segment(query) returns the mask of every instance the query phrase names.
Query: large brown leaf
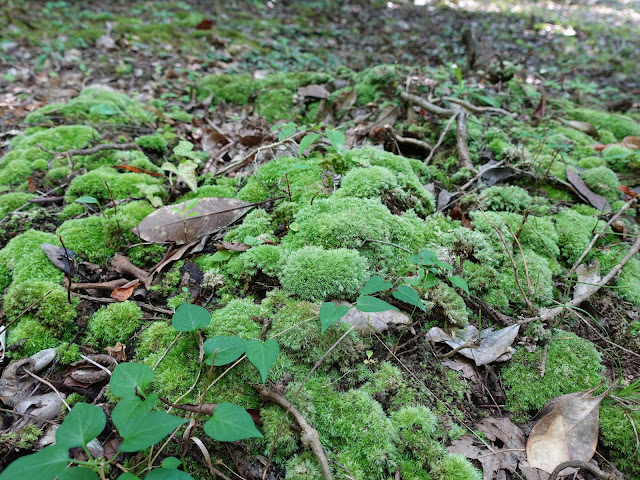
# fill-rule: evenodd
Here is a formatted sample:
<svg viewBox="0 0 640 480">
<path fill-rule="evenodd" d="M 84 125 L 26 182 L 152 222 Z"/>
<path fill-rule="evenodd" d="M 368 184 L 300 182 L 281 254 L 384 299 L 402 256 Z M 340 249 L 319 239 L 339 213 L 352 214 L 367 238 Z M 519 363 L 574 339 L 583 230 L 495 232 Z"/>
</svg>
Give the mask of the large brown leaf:
<svg viewBox="0 0 640 480">
<path fill-rule="evenodd" d="M 137 227 L 133 228 L 133 232 L 145 241 L 156 243 L 173 242 L 180 244 L 192 242 L 204 236 L 213 233 L 244 216 L 254 205 L 237 199 L 216 197 L 201 198 L 192 209 L 185 211 L 188 202 L 162 207 L 144 218 Z"/>
<path fill-rule="evenodd" d="M 595 453 L 598 437 L 599 415 L 599 406 L 607 393 L 592 397 L 592 390 L 558 396 L 548 401 L 540 412 L 541 418 L 531 431 L 526 447 L 527 458 L 531 466 L 542 470 L 548 473 L 552 473 L 556 466 L 566 461 L 572 460 L 588 462 Z"/>
<path fill-rule="evenodd" d="M 579 175 L 571 168 L 568 165 L 566 168 L 567 180 L 576 190 L 579 195 L 597 209 L 603 211 L 611 211 L 610 204 L 606 198 L 593 192 L 585 183 Z"/>
</svg>

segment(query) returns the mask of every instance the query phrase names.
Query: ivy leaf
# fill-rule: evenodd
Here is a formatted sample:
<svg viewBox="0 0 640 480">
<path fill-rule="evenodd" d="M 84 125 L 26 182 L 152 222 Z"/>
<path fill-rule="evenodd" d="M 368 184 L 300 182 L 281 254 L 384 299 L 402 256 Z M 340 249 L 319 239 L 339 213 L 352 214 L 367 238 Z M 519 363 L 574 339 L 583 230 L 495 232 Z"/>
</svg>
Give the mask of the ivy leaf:
<svg viewBox="0 0 640 480">
<path fill-rule="evenodd" d="M 196 153 L 192 151 L 194 146 L 192 142 L 181 140 L 183 141 L 179 141 L 178 145 L 173 149 L 173 153 L 178 156 L 190 158 L 194 158 Z"/>
<path fill-rule="evenodd" d="M 153 381 L 154 373 L 152 369 L 146 365 L 138 363 L 129 362 L 118 364 L 112 373 L 109 384 L 111 391 L 115 396 L 122 397 L 132 396 L 136 395 L 136 390 L 143 391 Z"/>
<path fill-rule="evenodd" d="M 430 250 L 426 249 L 421 249 L 418 254 L 414 254 L 409 257 L 409 261 L 415 264 L 420 265 L 434 265 L 436 260 L 438 260 L 436 254 Z"/>
<path fill-rule="evenodd" d="M 392 293 L 393 297 L 403 302 L 416 307 L 423 311 L 427 311 L 418 293 L 414 289 L 407 285 L 399 285 Z"/>
<path fill-rule="evenodd" d="M 203 426 L 205 433 L 215 440 L 220 441 L 235 441 L 254 437 L 261 438 L 262 434 L 257 430 L 253 421 L 249 413 L 242 408 L 236 405 L 228 403 L 221 403 L 215 409 L 212 416 Z"/>
<path fill-rule="evenodd" d="M 130 433 L 130 421 L 134 418 L 148 414 L 158 402 L 159 398 L 157 394 L 153 393 L 148 396 L 144 401 L 137 396 L 132 396 L 124 398 L 115 406 L 111 414 L 111 418 L 114 425 L 122 437 Z"/>
<path fill-rule="evenodd" d="M 332 146 L 338 150 L 342 149 L 346 141 L 345 135 L 342 131 L 338 130 L 327 130 L 326 133 L 327 137 L 330 142 Z"/>
<path fill-rule="evenodd" d="M 94 197 L 90 196 L 81 196 L 75 200 L 76 203 L 95 204 L 99 204 L 98 200 Z"/>
<path fill-rule="evenodd" d="M 73 406 L 56 432 L 55 436 L 56 444 L 63 445 L 69 448 L 84 446 L 99 435 L 104 429 L 106 425 L 106 416 L 100 407 L 81 402 Z"/>
<path fill-rule="evenodd" d="M 469 290 L 467 282 L 461 277 L 457 275 L 451 277 L 449 277 L 449 280 L 452 285 L 461 289 L 467 293 L 468 294 L 470 293 Z"/>
<path fill-rule="evenodd" d="M 391 283 L 385 281 L 382 277 L 378 276 L 372 276 L 367 282 L 362 290 L 361 295 L 370 295 L 370 294 L 386 290 L 392 287 Z"/>
<path fill-rule="evenodd" d="M 361 295 L 357 298 L 357 302 L 355 306 L 356 309 L 362 312 L 380 312 L 390 310 L 399 310 L 397 308 L 384 301 L 372 296 Z"/>
<path fill-rule="evenodd" d="M 193 480 L 193 477 L 187 473 L 176 469 L 166 468 L 159 468 L 151 471 L 145 478 L 145 480 Z"/>
<path fill-rule="evenodd" d="M 257 340 L 249 341 L 246 345 L 245 352 L 249 360 L 260 372 L 263 384 L 266 382 L 269 371 L 277 359 L 279 352 L 279 345 L 277 341 L 273 339 L 269 339 L 264 342 Z"/>
<path fill-rule="evenodd" d="M 215 357 L 214 366 L 222 366 L 233 362 L 245 353 L 245 349 L 247 344 L 246 340 L 242 338 L 233 336 L 214 336 L 204 342 L 203 347 L 206 355 L 205 362 L 206 364 L 211 365 L 215 352 Z"/>
<path fill-rule="evenodd" d="M 300 141 L 298 153 L 300 157 L 315 141 L 317 141 L 320 136 L 318 133 L 312 133 L 305 135 Z"/>
<path fill-rule="evenodd" d="M 84 467 L 72 467 L 64 470 L 62 474 L 59 475 L 58 480 L 98 480 L 98 475 L 92 470 L 88 468 Z"/>
<path fill-rule="evenodd" d="M 135 452 L 149 447 L 159 442 L 179 426 L 189 421 L 164 412 L 154 411 L 146 415 L 136 417 L 129 422 L 130 430 L 126 436 L 123 436 L 123 442 L 120 446 L 120 451 L 125 452 Z"/>
<path fill-rule="evenodd" d="M 188 332 L 192 332 L 205 327 L 211 322 L 211 317 L 208 311 L 202 307 L 197 305 L 186 303 L 182 303 L 177 309 L 172 318 L 172 325 L 177 331 Z"/>
<path fill-rule="evenodd" d="M 49 446 L 34 454 L 21 457 L 6 467 L 0 475 L 0 480 L 25 480 L 31 478 L 36 478 L 39 480 L 53 480 L 65 470 L 67 466 L 72 460 L 69 455 L 67 446 L 54 444 Z"/>
<path fill-rule="evenodd" d="M 325 302 L 320 309 L 319 316 L 321 324 L 321 333 L 324 333 L 328 328 L 334 324 L 344 316 L 349 310 L 347 306 L 343 305 L 337 306 L 332 302 Z"/>
</svg>

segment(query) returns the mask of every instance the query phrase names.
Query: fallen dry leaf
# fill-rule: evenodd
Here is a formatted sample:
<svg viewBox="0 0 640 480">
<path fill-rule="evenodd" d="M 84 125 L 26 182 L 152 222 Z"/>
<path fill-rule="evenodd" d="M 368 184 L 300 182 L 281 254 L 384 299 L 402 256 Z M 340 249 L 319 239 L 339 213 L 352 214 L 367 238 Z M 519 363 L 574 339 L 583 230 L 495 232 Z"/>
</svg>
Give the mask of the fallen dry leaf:
<svg viewBox="0 0 640 480">
<path fill-rule="evenodd" d="M 224 241 L 215 244 L 216 250 L 224 250 L 242 252 L 249 250 L 251 246 L 245 243 L 239 242 L 230 242 Z"/>
<path fill-rule="evenodd" d="M 565 461 L 573 460 L 589 462 L 593 456 L 597 445 L 599 420 L 599 406 L 607 393 L 592 397 L 593 389 L 559 396 L 548 401 L 540 412 L 541 419 L 536 423 L 529 436 L 526 447 L 527 458 L 531 466 L 542 470 L 548 473 L 552 473 L 556 466 Z"/>
<path fill-rule="evenodd" d="M 48 243 L 44 243 L 40 246 L 52 264 L 65 273 L 70 273 L 70 268 L 69 259 L 73 264 L 76 258 L 75 254 L 72 250 L 68 249 Z"/>
<path fill-rule="evenodd" d="M 188 202 L 162 207 L 144 218 L 137 227 L 131 230 L 143 240 L 154 243 L 174 242 L 178 244 L 193 242 L 206 235 L 213 233 L 237 220 L 247 213 L 255 205 L 237 199 L 217 197 L 209 197 L 200 199 L 194 207 L 186 211 Z"/>
<path fill-rule="evenodd" d="M 598 132 L 596 128 L 591 124 L 587 122 L 576 121 L 574 120 L 569 121 L 561 120 L 565 125 L 571 128 L 591 136 L 598 139 Z"/>
<path fill-rule="evenodd" d="M 322 85 L 317 85 L 309 85 L 302 87 L 298 88 L 298 93 L 300 96 L 321 99 L 325 99 L 330 96 L 330 92 Z"/>
<path fill-rule="evenodd" d="M 137 279 L 131 281 L 120 287 L 115 288 L 111 293 L 110 296 L 115 299 L 119 302 L 123 302 L 130 298 L 134 291 L 141 282 Z"/>
<path fill-rule="evenodd" d="M 127 358 L 125 352 L 126 347 L 122 342 L 117 342 L 114 347 L 108 346 L 105 349 L 108 355 L 114 358 L 119 363 L 126 361 Z"/>
<path fill-rule="evenodd" d="M 604 211 L 611 211 L 610 204 L 606 198 L 593 192 L 585 183 L 579 175 L 571 168 L 568 165 L 566 168 L 567 180 L 576 190 L 580 197 L 599 210 Z"/>
<path fill-rule="evenodd" d="M 410 320 L 408 316 L 400 312 L 393 310 L 389 310 L 381 312 L 361 312 L 355 308 L 350 308 L 345 316 L 341 320 L 346 323 L 355 326 L 357 330 L 363 333 L 369 333 L 373 331 L 384 331 L 392 326 L 396 326 L 408 324 Z"/>
</svg>

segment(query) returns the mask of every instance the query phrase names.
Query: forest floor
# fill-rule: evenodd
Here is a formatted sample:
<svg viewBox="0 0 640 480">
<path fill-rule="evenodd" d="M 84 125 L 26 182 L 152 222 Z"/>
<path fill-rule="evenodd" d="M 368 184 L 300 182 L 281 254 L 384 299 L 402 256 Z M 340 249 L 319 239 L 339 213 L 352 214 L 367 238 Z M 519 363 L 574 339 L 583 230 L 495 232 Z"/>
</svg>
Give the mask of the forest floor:
<svg viewBox="0 0 640 480">
<path fill-rule="evenodd" d="M 463 1 L 453 2 L 205 2 L 7 2 L 0 21 L 0 403 L 0 480 L 36 474 L 43 478 L 166 478 L 407 479 L 546 478 L 564 460 L 582 461 L 562 473 L 572 478 L 640 478 L 640 233 L 636 195 L 640 192 L 640 2 L 631 0 L 564 2 Z"/>
</svg>

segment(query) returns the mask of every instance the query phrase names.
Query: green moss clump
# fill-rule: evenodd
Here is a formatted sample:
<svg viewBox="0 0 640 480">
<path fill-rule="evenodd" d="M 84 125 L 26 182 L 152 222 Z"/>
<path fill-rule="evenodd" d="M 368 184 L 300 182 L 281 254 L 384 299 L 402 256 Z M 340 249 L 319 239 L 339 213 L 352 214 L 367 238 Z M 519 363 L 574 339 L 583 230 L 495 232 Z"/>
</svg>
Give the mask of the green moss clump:
<svg viewBox="0 0 640 480">
<path fill-rule="evenodd" d="M 224 273 L 236 282 L 240 282 L 240 286 L 245 290 L 249 289 L 253 278 L 258 272 L 275 279 L 281 271 L 283 260 L 282 249 L 277 246 L 267 244 L 253 247 L 249 250 L 228 260 L 223 266 Z"/>
<path fill-rule="evenodd" d="M 90 338 L 102 347 L 111 346 L 118 342 L 127 343 L 130 339 L 131 335 L 136 332 L 141 324 L 142 318 L 142 312 L 139 306 L 130 301 L 111 303 L 105 307 L 101 307 L 97 312 L 93 314 L 88 323 L 88 327 L 90 334 Z"/>
<path fill-rule="evenodd" d="M 584 251 L 590 242 L 594 234 L 599 231 L 604 226 L 604 222 L 593 217 L 583 215 L 570 209 L 565 209 L 555 216 L 556 225 L 556 229 L 558 233 L 558 243 L 562 256 L 566 259 L 568 263 L 573 264 L 580 256 Z M 593 256 L 593 251 L 584 259 L 587 260 Z"/>
<path fill-rule="evenodd" d="M 12 280 L 17 283 L 25 281 L 49 281 L 55 283 L 61 283 L 64 274 L 52 264 L 40 246 L 43 242 L 60 245 L 59 240 L 55 235 L 30 229 L 24 233 L 13 238 L 0 252 L 0 265 L 7 269 L 0 276 L 0 291 L 6 287 Z"/>
<path fill-rule="evenodd" d="M 235 335 L 250 340 L 259 338 L 262 326 L 250 318 L 255 317 L 260 315 L 260 305 L 256 304 L 252 301 L 247 299 L 234 299 L 228 303 L 225 307 L 211 312 L 211 324 L 204 330 L 207 337 L 218 335 L 229 335 L 232 331 Z"/>
<path fill-rule="evenodd" d="M 479 200 L 486 210 L 505 211 L 522 212 L 531 205 L 531 197 L 525 189 L 515 186 L 493 186 L 483 191 Z"/>
<path fill-rule="evenodd" d="M 604 128 L 610 130 L 619 142 L 626 136 L 640 136 L 640 125 L 633 121 L 630 117 L 620 114 L 608 113 L 601 111 L 584 108 L 577 108 L 567 112 L 569 116 L 580 121 L 589 122 L 597 128 Z"/>
<path fill-rule="evenodd" d="M 390 87 L 397 81 L 399 76 L 397 67 L 390 65 L 380 65 L 362 71 L 357 73 L 353 76 L 354 88 L 358 96 L 357 102 L 360 106 L 378 100 L 384 93 Z"/>
<path fill-rule="evenodd" d="M 60 285 L 46 281 L 24 281 L 19 283 L 14 282 L 7 292 L 4 298 L 4 310 L 8 320 L 16 318 L 24 311 L 31 307 L 28 311 L 29 315 L 39 320 L 43 326 L 49 329 L 55 337 L 60 338 L 68 331 L 72 330 L 76 316 L 76 307 L 79 301 L 74 297 L 71 304 L 67 302 L 67 290 Z"/>
<path fill-rule="evenodd" d="M 349 196 L 363 198 L 369 198 L 378 197 L 388 192 L 397 187 L 397 182 L 394 174 L 389 170 L 383 167 L 377 166 L 373 166 L 368 168 L 356 168 L 352 169 L 341 179 L 340 188 L 335 195 L 344 196 Z"/>
<path fill-rule="evenodd" d="M 640 261 L 635 255 L 625 264 L 616 282 L 614 291 L 623 299 L 637 304 L 640 303 Z M 600 262 L 601 270 L 603 275 L 620 262 L 628 251 L 628 246 L 623 245 L 621 246 L 615 246 L 607 250 L 603 250 L 596 255 Z"/>
<path fill-rule="evenodd" d="M 290 231 L 283 240 L 282 245 L 294 249 L 309 245 L 321 246 L 327 249 L 344 248 L 357 250 L 368 259 L 370 267 L 383 275 L 391 271 L 401 274 L 408 266 L 407 260 L 408 254 L 391 245 L 375 242 L 376 240 L 394 243 L 410 250 L 416 250 L 425 244 L 426 236 L 431 233 L 425 223 L 409 212 L 402 216 L 394 215 L 377 199 L 362 199 L 351 197 L 339 197 L 335 195 L 327 199 L 315 200 L 313 204 L 300 209 L 295 218 L 298 228 L 297 232 Z"/>
<path fill-rule="evenodd" d="M 640 164 L 640 154 L 636 151 L 626 148 L 620 145 L 611 145 L 605 149 L 602 153 L 608 167 L 617 172 L 622 173 L 626 173 L 631 168 L 633 164 Z"/>
<path fill-rule="evenodd" d="M 145 135 L 137 138 L 136 140 L 136 144 L 145 150 L 152 152 L 156 154 L 161 155 L 167 154 L 169 150 L 167 141 L 160 135 Z"/>
<path fill-rule="evenodd" d="M 246 215 L 241 225 L 237 226 L 226 234 L 224 238 L 225 241 L 234 242 L 243 242 L 246 237 L 250 236 L 263 239 L 269 238 L 273 240 L 273 234 L 274 230 L 271 224 L 271 219 L 269 214 L 263 209 L 255 209 Z"/>
<path fill-rule="evenodd" d="M 322 168 L 319 160 L 313 158 L 309 159 L 286 157 L 281 157 L 260 166 L 254 177 L 250 178 L 247 183 L 237 194 L 237 198 L 249 202 L 259 202 L 267 199 L 272 195 L 282 195 L 278 188 L 286 188 L 287 180 L 293 201 L 300 205 L 309 203 L 314 196 L 323 197 L 324 188 L 322 181 Z"/>
<path fill-rule="evenodd" d="M 232 198 L 236 196 L 236 191 L 234 187 L 227 185 L 206 185 L 198 188 L 196 192 L 191 191 L 178 198 L 175 203 L 179 203 L 187 201 L 194 198 L 219 197 Z"/>
<path fill-rule="evenodd" d="M 68 341 L 71 337 L 70 333 L 64 334 L 62 338 L 57 338 L 50 329 L 40 323 L 40 320 L 28 314 L 22 316 L 16 324 L 9 328 L 7 339 L 7 345 L 17 344 L 22 346 L 17 350 L 10 353 L 21 359 L 30 356 L 44 349 L 56 347 L 65 341 Z"/>
<path fill-rule="evenodd" d="M 592 191 L 605 197 L 611 202 L 620 198 L 620 192 L 618 188 L 620 185 L 616 174 L 609 168 L 603 166 L 599 167 L 593 168 L 584 171 L 580 175 L 586 184 Z"/>
<path fill-rule="evenodd" d="M 428 300 L 433 304 L 441 309 L 441 311 L 451 323 L 457 326 L 465 326 L 468 322 L 468 314 L 464 300 L 453 288 L 441 282 L 435 287 L 427 291 Z"/>
<path fill-rule="evenodd" d="M 57 229 L 56 233 L 62 237 L 66 247 L 72 250 L 78 255 L 89 261 L 103 263 L 107 257 L 115 252 L 107 246 L 102 217 L 93 216 L 84 218 L 67 220 Z"/>
<path fill-rule="evenodd" d="M 591 156 L 580 159 L 577 164 L 580 168 L 587 169 L 591 169 L 593 168 L 605 166 L 607 163 L 605 159 L 601 157 L 597 156 Z"/>
<path fill-rule="evenodd" d="M 48 150 L 57 151 L 64 151 L 72 149 L 76 149 L 84 147 L 99 137 L 98 131 L 90 127 L 81 125 L 72 125 L 70 126 L 60 126 L 53 128 L 43 129 L 29 135 L 26 134 L 15 137 L 11 142 L 12 149 L 25 149 L 31 147 L 37 148 L 38 143 Z"/>
<path fill-rule="evenodd" d="M 36 197 L 36 195 L 28 193 L 14 192 L 16 193 L 8 193 L 0 196 L 0 219 L 4 218 L 7 214 L 21 207 L 27 203 L 30 198 Z"/>
<path fill-rule="evenodd" d="M 204 77 L 198 83 L 198 98 L 203 99 L 210 95 L 214 95 L 212 104 L 216 105 L 222 100 L 226 102 L 238 105 L 246 105 L 253 92 L 256 87 L 256 83 L 251 76 L 247 74 L 239 75 L 217 74 Z"/>
<path fill-rule="evenodd" d="M 640 412 L 637 410 L 625 408 L 609 399 L 605 399 L 600 408 L 600 441 L 606 448 L 611 458 L 615 463 L 616 467 L 634 479 L 640 477 L 640 451 L 637 447 L 636 434 L 640 425 Z"/>
<path fill-rule="evenodd" d="M 164 180 L 141 173 L 119 173 L 114 169 L 106 167 L 102 167 L 88 172 L 73 179 L 65 194 L 65 202 L 70 203 L 81 196 L 91 196 L 97 199 L 101 204 L 110 200 L 109 191 L 105 184 L 105 180 L 108 184 L 112 195 L 115 200 L 136 197 L 145 197 L 144 192 L 140 189 L 139 184 L 154 185 L 160 185 Z"/>
<path fill-rule="evenodd" d="M 306 300 L 317 301 L 328 300 L 334 298 L 345 299 L 354 298 L 364 285 L 369 276 L 368 262 L 356 250 L 340 249 L 325 250 L 321 247 L 310 246 L 302 248 L 291 253 L 289 259 L 280 276 L 281 283 L 284 289 L 290 294 Z"/>
<path fill-rule="evenodd" d="M 0 435 L 0 445 L 2 445 L 1 452 L 8 448 L 12 450 L 17 449 L 28 449 L 32 447 L 38 439 L 42 433 L 41 428 L 35 424 L 29 424 L 24 426 L 18 431 L 7 432 Z"/>
<path fill-rule="evenodd" d="M 280 120 L 291 120 L 294 112 L 293 96 L 293 92 L 289 90 L 280 88 L 276 88 L 260 92 L 256 102 L 256 111 L 270 123 Z"/>
<path fill-rule="evenodd" d="M 25 122 L 29 124 L 52 124 L 56 117 L 63 117 L 67 123 L 111 123 L 130 124 L 149 123 L 155 121 L 155 114 L 145 110 L 137 103 L 133 101 L 123 94 L 106 87 L 92 87 L 84 89 L 77 97 L 72 99 L 66 104 L 49 104 L 25 116 Z"/>
<path fill-rule="evenodd" d="M 601 363 L 601 356 L 592 343 L 579 337 L 572 333 L 557 329 L 553 333 L 553 337 L 548 346 L 545 373 L 544 377 L 540 377 L 539 367 L 543 353 L 543 349 L 539 348 L 534 352 L 529 352 L 522 347 L 518 347 L 514 356 L 510 362 L 503 370 L 503 378 L 507 391 L 507 408 L 514 413 L 522 408 L 526 411 L 539 410 L 547 401 L 556 396 L 593 388 L 600 383 L 603 369 Z"/>
<path fill-rule="evenodd" d="M 483 477 L 481 472 L 473 466 L 471 462 L 461 454 L 448 454 L 439 462 L 432 472 L 434 480 L 481 480 Z"/>
</svg>

